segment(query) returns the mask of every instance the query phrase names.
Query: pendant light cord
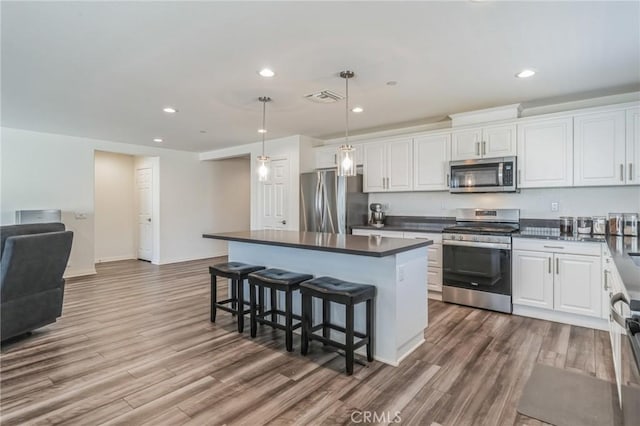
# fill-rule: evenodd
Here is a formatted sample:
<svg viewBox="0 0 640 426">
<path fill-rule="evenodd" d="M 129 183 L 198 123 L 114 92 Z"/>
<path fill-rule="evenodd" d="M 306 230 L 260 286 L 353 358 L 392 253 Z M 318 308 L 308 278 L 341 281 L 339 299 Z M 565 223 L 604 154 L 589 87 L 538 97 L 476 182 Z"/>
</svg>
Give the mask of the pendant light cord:
<svg viewBox="0 0 640 426">
<path fill-rule="evenodd" d="M 261 103 L 263 103 L 262 132 L 262 154 L 263 158 L 265 154 L 265 140 L 266 126 L 265 128 L 266 120 L 266 99 Z"/>
<path fill-rule="evenodd" d="M 349 86 L 348 81 L 349 83 L 349 78 L 345 78 L 346 86 L 346 101 L 345 106 L 346 104 L 345 113 L 346 128 L 345 135 L 345 144 L 348 145 L 349 139 Z"/>
</svg>

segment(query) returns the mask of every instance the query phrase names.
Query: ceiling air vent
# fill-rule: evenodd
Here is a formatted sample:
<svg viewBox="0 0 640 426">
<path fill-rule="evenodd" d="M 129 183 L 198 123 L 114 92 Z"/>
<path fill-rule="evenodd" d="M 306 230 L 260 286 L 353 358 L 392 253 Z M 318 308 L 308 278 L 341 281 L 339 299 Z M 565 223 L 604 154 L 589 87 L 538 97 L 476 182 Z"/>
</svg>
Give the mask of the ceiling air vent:
<svg viewBox="0 0 640 426">
<path fill-rule="evenodd" d="M 344 96 L 329 90 L 324 90 L 322 91 L 306 95 L 305 94 L 305 98 L 310 101 L 317 103 L 332 103 L 344 99 Z"/>
</svg>

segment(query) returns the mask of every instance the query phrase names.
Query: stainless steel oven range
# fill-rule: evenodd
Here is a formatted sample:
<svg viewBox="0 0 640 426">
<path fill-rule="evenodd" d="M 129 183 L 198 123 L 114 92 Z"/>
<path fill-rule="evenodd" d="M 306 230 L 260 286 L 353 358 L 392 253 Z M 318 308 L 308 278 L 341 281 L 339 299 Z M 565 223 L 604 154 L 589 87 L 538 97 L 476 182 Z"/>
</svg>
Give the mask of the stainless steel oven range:
<svg viewBox="0 0 640 426">
<path fill-rule="evenodd" d="M 519 209 L 457 209 L 456 225 L 444 229 L 442 237 L 443 251 L 443 301 L 509 313 L 512 311 L 511 233 L 519 231 Z"/>
</svg>

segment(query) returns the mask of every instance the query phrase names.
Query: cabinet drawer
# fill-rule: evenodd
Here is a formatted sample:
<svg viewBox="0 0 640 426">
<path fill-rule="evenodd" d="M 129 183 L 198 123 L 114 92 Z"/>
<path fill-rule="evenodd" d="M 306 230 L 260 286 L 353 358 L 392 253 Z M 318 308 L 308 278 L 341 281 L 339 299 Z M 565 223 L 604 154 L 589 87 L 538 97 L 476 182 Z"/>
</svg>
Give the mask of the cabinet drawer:
<svg viewBox="0 0 640 426">
<path fill-rule="evenodd" d="M 442 269 L 438 268 L 429 267 L 428 270 L 427 276 L 428 290 L 433 291 L 442 292 Z"/>
<path fill-rule="evenodd" d="M 596 242 L 574 242 L 547 240 L 541 240 L 515 237 L 517 238 L 513 238 L 512 246 L 514 250 L 523 250 L 543 252 L 563 253 L 596 256 L 600 256 L 602 251 L 602 243 Z"/>
<path fill-rule="evenodd" d="M 442 244 L 434 244 L 427 247 L 428 251 L 428 267 L 442 268 Z"/>
</svg>

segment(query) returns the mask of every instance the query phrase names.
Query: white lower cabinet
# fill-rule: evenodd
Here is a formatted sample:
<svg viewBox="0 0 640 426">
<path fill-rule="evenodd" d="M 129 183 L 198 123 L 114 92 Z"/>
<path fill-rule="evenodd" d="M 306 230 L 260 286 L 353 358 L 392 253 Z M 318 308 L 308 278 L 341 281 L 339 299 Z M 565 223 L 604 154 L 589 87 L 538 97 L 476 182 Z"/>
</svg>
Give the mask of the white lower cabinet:
<svg viewBox="0 0 640 426">
<path fill-rule="evenodd" d="M 369 236 L 378 235 L 384 237 L 412 239 L 428 239 L 433 241 L 433 244 L 427 247 L 428 253 L 428 261 L 427 284 L 429 291 L 442 292 L 442 236 L 438 233 L 408 232 L 365 229 L 353 229 L 352 235 Z"/>
<path fill-rule="evenodd" d="M 512 254 L 513 264 L 513 304 L 525 305 L 549 309 L 553 309 L 553 288 L 554 284 L 553 279 L 552 265 L 553 261 L 553 254 L 541 252 L 514 250 Z"/>
<path fill-rule="evenodd" d="M 574 315 L 574 320 L 583 317 L 601 318 L 603 309 L 602 266 L 599 244 L 579 243 L 566 243 L 520 239 L 514 239 L 514 249 L 512 254 L 513 278 L 513 305 L 545 309 L 539 312 L 551 312 Z M 558 316 L 558 320 L 570 318 L 565 316 Z"/>
<path fill-rule="evenodd" d="M 601 262 L 601 257 L 565 254 L 554 254 L 556 272 L 554 278 L 554 309 L 558 311 L 597 317 L 601 317 L 601 301 L 602 293 L 600 284 Z"/>
</svg>

